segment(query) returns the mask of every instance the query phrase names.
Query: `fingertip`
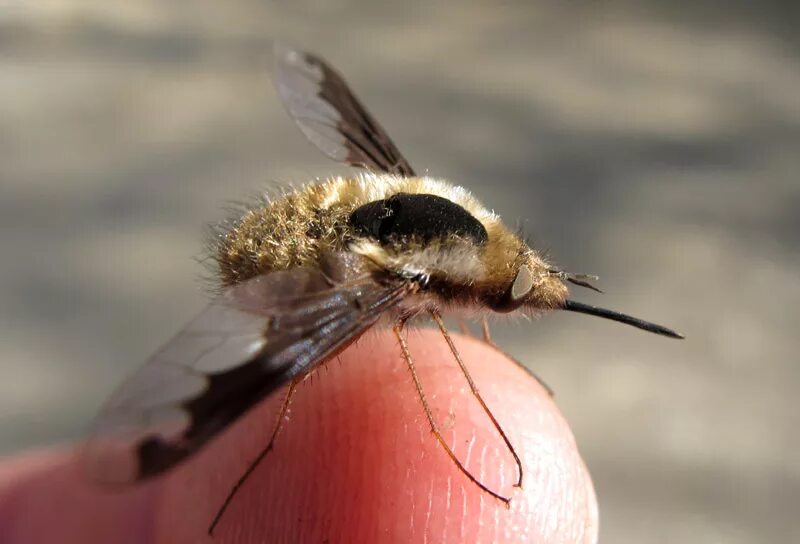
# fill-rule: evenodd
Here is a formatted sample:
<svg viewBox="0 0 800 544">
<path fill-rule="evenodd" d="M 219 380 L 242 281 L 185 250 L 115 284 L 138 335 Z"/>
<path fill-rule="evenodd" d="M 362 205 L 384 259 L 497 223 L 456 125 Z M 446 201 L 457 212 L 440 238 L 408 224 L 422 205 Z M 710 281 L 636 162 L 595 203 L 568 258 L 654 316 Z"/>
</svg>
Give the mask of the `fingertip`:
<svg viewBox="0 0 800 544">
<path fill-rule="evenodd" d="M 491 498 L 462 474 L 433 437 L 409 372 L 391 336 L 369 336 L 331 362 L 301 387 L 277 446 L 246 483 L 222 521 L 213 542 L 293 541 L 410 542 L 425 540 L 444 542 L 482 541 L 595 542 L 597 537 L 597 507 L 591 482 L 569 428 L 545 389 L 526 371 L 483 343 L 457 336 L 455 342 L 479 389 L 521 458 L 525 473 L 524 486 L 516 487 L 516 464 L 473 396 L 439 334 L 422 331 L 409 334 L 409 344 L 432 411 L 455 454 L 481 482 L 513 498 L 509 504 Z M 60 453 L 26 457 L 0 466 L 0 522 L 6 543 L 57 540 L 61 542 L 110 541 L 210 542 L 205 530 L 231 486 L 266 442 L 280 397 L 267 401 L 194 459 L 159 481 L 115 494 L 82 481 L 71 456 Z"/>
<path fill-rule="evenodd" d="M 455 336 L 455 342 L 479 390 L 520 456 L 525 471 L 523 488 L 514 487 L 517 476 L 514 460 L 473 395 L 440 334 L 432 331 L 411 331 L 407 340 L 430 406 L 452 451 L 478 479 L 512 497 L 509 507 L 484 493 L 461 473 L 432 434 L 416 389 L 393 337 L 388 333 L 370 334 L 326 365 L 299 387 L 275 447 L 242 487 L 216 530 L 214 541 L 237 542 L 284 541 L 412 542 L 425 540 L 443 542 L 483 541 L 500 542 L 595 542 L 597 535 L 597 508 L 592 483 L 569 428 L 547 392 L 533 377 L 498 351 L 481 342 Z M 280 399 L 271 398 L 169 479 L 162 492 L 160 531 L 169 542 L 202 542 L 209 524 L 229 489 L 267 442 Z"/>
</svg>

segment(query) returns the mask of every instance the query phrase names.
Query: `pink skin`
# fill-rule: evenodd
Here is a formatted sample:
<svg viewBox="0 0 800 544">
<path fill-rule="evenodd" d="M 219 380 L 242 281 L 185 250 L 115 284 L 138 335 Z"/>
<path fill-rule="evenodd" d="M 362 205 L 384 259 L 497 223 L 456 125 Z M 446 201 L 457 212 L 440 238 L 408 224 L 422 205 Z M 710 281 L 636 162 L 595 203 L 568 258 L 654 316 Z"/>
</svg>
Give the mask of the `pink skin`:
<svg viewBox="0 0 800 544">
<path fill-rule="evenodd" d="M 345 543 L 476 542 L 592 543 L 597 541 L 597 505 L 592 483 L 566 422 L 541 386 L 513 362 L 479 341 L 456 336 L 455 341 L 481 392 L 521 457 L 525 472 L 522 489 L 513 487 L 517 471 L 512 457 L 473 397 L 440 335 L 432 330 L 409 333 L 410 349 L 444 437 L 471 471 L 492 489 L 512 498 L 510 508 L 479 489 L 458 470 L 432 435 L 410 376 L 391 332 L 371 333 L 304 382 L 298 389 L 275 447 L 236 496 L 211 540 L 205 531 L 227 491 L 268 438 L 281 400 L 278 395 L 262 404 L 228 432 L 168 476 L 134 488 L 110 491 L 91 486 L 80 477 L 73 454 L 53 453 L 29 454 L 0 462 L 0 540 L 5 544 L 49 542 L 80 543 L 315 542 Z"/>
</svg>

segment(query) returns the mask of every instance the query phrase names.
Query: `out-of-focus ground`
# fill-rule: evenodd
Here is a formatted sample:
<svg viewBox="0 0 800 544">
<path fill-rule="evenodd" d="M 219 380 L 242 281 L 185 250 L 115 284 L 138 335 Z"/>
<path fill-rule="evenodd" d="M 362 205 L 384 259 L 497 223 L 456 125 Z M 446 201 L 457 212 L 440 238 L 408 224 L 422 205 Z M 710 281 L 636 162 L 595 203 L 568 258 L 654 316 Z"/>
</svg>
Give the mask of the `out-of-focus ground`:
<svg viewBox="0 0 800 544">
<path fill-rule="evenodd" d="M 687 341 L 671 341 L 595 319 L 569 314 L 495 328 L 499 342 L 537 371 L 555 390 L 595 480 L 601 510 L 601 542 L 627 543 L 800 542 L 800 360 L 800 40 L 796 32 L 800 11 L 796 2 L 598 2 L 586 7 L 564 2 L 375 4 L 371 2 L 141 1 L 7 1 L 0 2 L 0 451 L 6 453 L 77 437 L 111 388 L 202 306 L 202 226 L 225 216 L 224 202 L 244 198 L 275 180 L 298 182 L 347 170 L 334 165 L 304 141 L 283 111 L 266 77 L 269 38 L 281 38 L 324 55 L 340 68 L 416 167 L 468 186 L 513 224 L 520 217 L 533 240 L 568 270 L 598 273 L 607 295 L 579 292 L 577 298 L 639 315 L 684 331 Z"/>
</svg>

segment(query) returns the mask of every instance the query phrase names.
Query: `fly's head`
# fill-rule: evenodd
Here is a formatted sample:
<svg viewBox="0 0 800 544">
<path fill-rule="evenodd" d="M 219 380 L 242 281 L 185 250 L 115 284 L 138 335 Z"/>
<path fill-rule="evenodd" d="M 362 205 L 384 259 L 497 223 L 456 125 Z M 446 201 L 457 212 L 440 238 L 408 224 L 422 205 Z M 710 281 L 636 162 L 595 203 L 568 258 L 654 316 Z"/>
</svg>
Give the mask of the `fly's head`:
<svg viewBox="0 0 800 544">
<path fill-rule="evenodd" d="M 519 309 L 537 312 L 561 307 L 568 293 L 561 276 L 553 273 L 552 267 L 519 237 L 508 229 L 496 215 L 477 208 L 472 213 L 453 199 L 431 194 L 411 194 L 402 192 L 360 206 L 350 214 L 350 223 L 357 241 L 351 246 L 355 252 L 368 257 L 381 268 L 409 280 L 418 282 L 420 288 L 448 303 L 463 303 L 505 313 Z"/>
<path fill-rule="evenodd" d="M 568 289 L 560 275 L 554 272 L 551 266 L 533 250 L 520 241 L 519 255 L 514 261 L 503 266 L 498 264 L 495 268 L 503 272 L 497 275 L 496 284 L 487 288 L 486 305 L 496 312 L 505 313 L 519 310 L 529 314 L 538 314 L 546 311 L 563 307 L 569 293 Z"/>
</svg>

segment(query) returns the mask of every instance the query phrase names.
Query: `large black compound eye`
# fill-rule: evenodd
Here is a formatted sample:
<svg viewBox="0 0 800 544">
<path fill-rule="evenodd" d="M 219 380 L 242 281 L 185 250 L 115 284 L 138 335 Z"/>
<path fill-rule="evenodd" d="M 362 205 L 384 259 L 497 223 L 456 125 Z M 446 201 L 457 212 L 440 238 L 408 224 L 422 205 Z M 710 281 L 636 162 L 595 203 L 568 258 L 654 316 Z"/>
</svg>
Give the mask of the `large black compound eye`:
<svg viewBox="0 0 800 544">
<path fill-rule="evenodd" d="M 389 198 L 368 203 L 354 210 L 350 217 L 350 223 L 358 233 L 375 239 L 385 244 L 407 239 L 412 239 L 424 242 L 455 236 L 469 238 L 480 246 L 488 242 L 488 235 L 484 226 L 464 208 L 443 197 L 427 194 L 416 194 L 398 193 Z"/>
</svg>

